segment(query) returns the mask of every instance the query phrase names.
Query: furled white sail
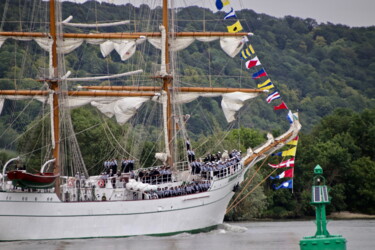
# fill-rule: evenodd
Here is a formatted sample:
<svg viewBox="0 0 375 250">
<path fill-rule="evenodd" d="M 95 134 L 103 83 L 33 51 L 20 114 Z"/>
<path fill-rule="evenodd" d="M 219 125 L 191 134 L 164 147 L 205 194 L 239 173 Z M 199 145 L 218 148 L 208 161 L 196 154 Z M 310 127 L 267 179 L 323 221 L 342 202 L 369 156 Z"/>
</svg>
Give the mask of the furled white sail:
<svg viewBox="0 0 375 250">
<path fill-rule="evenodd" d="M 220 38 L 220 45 L 226 54 L 233 58 L 234 57 L 242 50 L 244 44 L 243 41 L 243 37 L 224 37 Z"/>
<path fill-rule="evenodd" d="M 57 43 L 57 49 L 58 53 L 68 54 L 69 53 L 73 51 L 77 48 L 83 43 L 84 39 L 67 39 L 65 40 L 58 40 Z M 51 46 L 53 42 L 52 38 L 34 38 L 34 39 L 40 47 L 46 51 L 50 51 Z"/>
<path fill-rule="evenodd" d="M 114 39 L 113 41 L 107 40 L 82 39 L 66 39 L 58 41 L 58 45 L 57 49 L 58 53 L 68 54 L 73 51 L 77 48 L 84 42 L 95 45 L 100 44 L 101 54 L 105 57 L 114 50 L 118 53 L 123 61 L 131 57 L 135 52 L 137 46 L 145 41 L 145 37 L 141 37 L 137 39 Z M 40 47 L 46 51 L 50 51 L 52 43 L 52 38 L 47 38 L 15 37 L 8 37 L 0 36 L 0 48 L 7 38 L 12 38 L 16 40 L 24 41 L 28 41 L 35 40 Z"/>
<path fill-rule="evenodd" d="M 1 114 L 3 109 L 4 103 L 6 99 L 11 100 L 25 100 L 34 98 L 35 99 L 41 102 L 45 102 L 48 98 L 47 96 L 32 96 L 14 95 L 0 95 L 0 114 Z"/>
<path fill-rule="evenodd" d="M 127 122 L 136 112 L 141 106 L 145 102 L 151 99 L 151 97 L 90 97 L 70 96 L 66 98 L 64 106 L 69 108 L 73 108 L 80 107 L 85 105 L 90 104 L 95 107 L 104 114 L 109 117 L 115 116 L 116 120 L 119 124 L 123 124 Z M 41 102 L 46 102 L 49 97 L 47 96 L 33 96 L 11 95 L 0 96 L 0 114 L 1 114 L 3 107 L 5 99 L 12 100 L 20 100 L 33 99 L 37 100 Z"/>
<path fill-rule="evenodd" d="M 0 49 L 1 47 L 7 38 L 2 36 L 0 36 Z"/>
<path fill-rule="evenodd" d="M 235 113 L 243 107 L 245 101 L 254 98 L 260 94 L 258 93 L 246 93 L 242 92 L 224 93 L 208 93 L 192 92 L 187 93 L 180 93 L 176 94 L 175 98 L 174 103 L 179 104 L 188 103 L 200 97 L 216 97 L 221 96 L 222 98 L 221 105 L 222 109 L 227 121 L 231 122 L 235 120 Z"/>
<path fill-rule="evenodd" d="M 144 36 L 137 39 L 123 39 L 103 40 L 85 39 L 71 38 L 62 40 L 58 42 L 58 52 L 61 53 L 66 54 L 71 52 L 77 48 L 84 42 L 91 44 L 100 44 L 101 52 L 104 58 L 109 55 L 114 49 L 119 54 L 122 60 L 126 60 L 134 55 L 137 45 L 143 43 L 146 39 Z M 243 46 L 243 37 L 220 37 L 220 46 L 229 56 L 233 57 L 239 53 Z M 171 51 L 179 51 L 186 48 L 196 40 L 203 42 L 210 42 L 218 39 L 218 37 L 178 37 L 170 40 L 170 47 Z M 42 48 L 48 52 L 52 43 L 52 38 L 13 37 L 8 37 L 0 36 L 0 48 L 7 38 L 11 38 L 22 41 L 26 41 L 35 40 L 41 48 Z M 149 37 L 147 39 L 155 48 L 160 49 L 162 48 L 161 38 Z"/>
<path fill-rule="evenodd" d="M 66 26 L 88 28 L 106 27 L 117 26 L 127 24 L 131 23 L 130 22 L 129 20 L 120 21 L 116 22 L 104 23 L 95 23 L 91 24 L 83 23 L 69 23 L 73 18 L 73 16 L 70 16 L 63 21 L 61 23 Z"/>
<path fill-rule="evenodd" d="M 241 50 L 244 44 L 243 41 L 243 37 L 221 37 L 220 40 L 220 45 L 223 50 L 230 56 L 233 57 L 238 54 Z M 178 37 L 170 40 L 170 47 L 171 51 L 178 51 L 184 49 L 190 45 L 196 40 L 203 42 L 210 42 L 218 39 L 218 37 L 195 37 L 191 36 L 193 37 Z M 161 38 L 154 38 L 150 37 L 146 39 L 156 48 L 161 50 L 162 46 Z"/>
<path fill-rule="evenodd" d="M 143 43 L 146 39 L 145 37 L 141 37 L 137 39 L 106 40 L 105 42 L 100 43 L 100 49 L 103 57 L 107 56 L 114 50 L 118 53 L 123 61 L 127 60 L 129 58 L 134 54 L 136 50 L 136 46 Z"/>
<path fill-rule="evenodd" d="M 106 76 L 90 77 L 71 78 L 65 78 L 65 80 L 70 81 L 93 81 L 109 79 L 117 78 L 125 76 L 127 76 L 135 74 L 141 73 L 144 71 L 142 70 L 135 70 L 137 71 L 132 71 L 123 73 L 110 75 Z"/>
<path fill-rule="evenodd" d="M 173 101 L 173 103 L 178 104 L 183 104 L 188 103 L 193 101 L 199 97 L 217 97 L 223 95 L 220 93 L 213 93 L 195 92 L 189 92 L 185 93 L 181 93 L 175 94 L 175 98 Z"/>
<path fill-rule="evenodd" d="M 227 93 L 222 95 L 223 97 L 221 104 L 222 108 L 223 111 L 227 121 L 231 122 L 235 120 L 235 114 L 238 110 L 242 108 L 245 102 L 249 99 L 255 98 L 255 97 L 260 94 L 256 93 L 248 93 L 238 92 L 235 92 L 231 93 Z"/>
<path fill-rule="evenodd" d="M 116 120 L 119 124 L 124 124 L 136 113 L 138 108 L 140 108 L 143 103 L 151 99 L 149 98 L 151 97 L 129 97 L 125 98 L 122 98 L 116 101 L 107 103 L 93 101 L 93 102 L 90 103 L 108 117 L 112 117 L 115 116 Z"/>
<path fill-rule="evenodd" d="M 182 50 L 186 48 L 190 45 L 195 41 L 194 37 L 177 37 L 169 40 L 170 44 L 170 51 L 178 51 Z M 162 43 L 161 38 L 154 38 L 150 37 L 147 39 L 155 48 L 160 49 L 162 48 Z"/>
<path fill-rule="evenodd" d="M 122 61 L 124 61 L 128 59 L 135 53 L 136 49 L 136 45 L 135 41 L 125 41 L 120 44 L 118 43 L 114 43 L 114 48 L 116 51 L 120 56 Z"/>
<path fill-rule="evenodd" d="M 166 96 L 162 94 L 160 98 L 144 97 L 100 97 L 102 96 L 92 97 L 69 96 L 64 104 L 65 107 L 74 108 L 89 104 L 99 109 L 104 114 L 109 117 L 115 116 L 118 123 L 123 124 L 127 122 L 136 112 L 141 106 L 145 102 L 152 99 L 154 101 L 166 105 Z M 176 104 L 183 104 L 191 102 L 195 100 L 199 97 L 222 97 L 221 106 L 227 121 L 231 122 L 235 120 L 235 113 L 244 106 L 245 101 L 254 98 L 260 94 L 258 93 L 246 93 L 242 92 L 224 93 L 185 92 L 186 93 L 179 92 L 181 93 L 175 93 L 173 103 Z M 5 101 L 5 99 L 14 100 L 24 100 L 33 98 L 41 102 L 45 102 L 48 98 L 47 96 L 32 96 L 10 95 L 0 96 L 0 115 Z"/>
</svg>

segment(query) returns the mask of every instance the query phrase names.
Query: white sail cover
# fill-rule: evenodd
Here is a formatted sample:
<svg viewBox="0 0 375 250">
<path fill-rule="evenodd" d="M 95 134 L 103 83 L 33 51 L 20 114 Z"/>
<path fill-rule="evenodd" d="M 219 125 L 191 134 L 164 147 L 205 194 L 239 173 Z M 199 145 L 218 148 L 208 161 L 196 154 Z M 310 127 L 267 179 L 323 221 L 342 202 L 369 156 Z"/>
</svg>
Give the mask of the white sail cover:
<svg viewBox="0 0 375 250">
<path fill-rule="evenodd" d="M 7 38 L 2 36 L 0 36 L 0 47 L 1 47 Z"/>
<path fill-rule="evenodd" d="M 220 40 L 220 45 L 223 50 L 231 57 L 235 56 L 240 52 L 243 47 L 244 43 L 243 42 L 244 37 L 221 37 Z M 170 41 L 170 47 L 172 51 L 178 51 L 184 49 L 190 45 L 196 40 L 203 42 L 210 42 L 218 39 L 218 37 L 178 37 L 171 40 Z M 152 37 L 146 39 L 156 48 L 161 50 L 161 38 L 150 38 Z"/>
<path fill-rule="evenodd" d="M 220 93 L 209 93 L 193 92 L 190 92 L 186 93 L 181 93 L 175 94 L 175 98 L 173 101 L 173 103 L 178 104 L 183 104 L 191 102 L 195 100 L 199 97 L 217 97 L 223 95 Z"/>
<path fill-rule="evenodd" d="M 145 37 L 141 37 L 137 39 L 131 39 L 111 40 L 106 40 L 105 42 L 101 43 L 100 44 L 100 49 L 103 57 L 104 57 L 108 56 L 114 49 L 120 56 L 122 61 L 123 60 L 124 61 L 130 58 L 134 54 L 136 50 L 136 46 L 143 43 L 146 39 Z"/>
<path fill-rule="evenodd" d="M 80 107 L 85 105 L 90 104 L 95 107 L 104 114 L 108 117 L 116 116 L 116 121 L 120 124 L 126 123 L 136 112 L 138 108 L 140 108 L 143 103 L 151 99 L 151 97 L 84 97 L 70 96 L 65 103 L 64 102 L 65 107 L 72 108 Z M 20 100 L 33 99 L 37 100 L 41 102 L 46 102 L 49 97 L 47 96 L 37 96 L 5 95 L 0 97 L 0 114 L 1 114 L 3 107 L 5 99 L 12 100 Z"/>
<path fill-rule="evenodd" d="M 170 50 L 173 51 L 179 51 L 186 48 L 187 47 L 192 44 L 195 40 L 193 37 L 176 37 L 178 38 L 171 39 L 169 40 L 170 44 Z M 147 39 L 155 48 L 160 49 L 162 48 L 162 45 L 161 38 L 153 38 L 151 37 Z"/>
<path fill-rule="evenodd" d="M 73 51 L 77 48 L 83 43 L 84 39 L 67 39 L 65 40 L 58 40 L 57 43 L 57 49 L 58 53 L 68 54 L 69 53 Z M 46 51 L 50 51 L 51 46 L 53 42 L 52 38 L 34 38 L 34 39 L 40 47 Z"/>
<path fill-rule="evenodd" d="M 231 93 L 227 93 L 222 95 L 223 97 L 221 104 L 222 108 L 223 111 L 227 121 L 231 122 L 235 120 L 235 113 L 240 109 L 243 107 L 245 101 L 249 99 L 255 98 L 258 94 L 259 93 L 248 93 L 238 92 L 235 92 Z"/>
<path fill-rule="evenodd" d="M 244 44 L 243 41 L 243 37 L 224 37 L 220 38 L 220 45 L 226 54 L 233 58 L 234 57 L 242 50 Z"/>
<path fill-rule="evenodd" d="M 104 58 L 109 55 L 114 49 L 118 53 L 123 61 L 127 60 L 129 58 L 135 53 L 137 45 L 142 44 L 146 39 L 145 37 L 141 37 L 137 39 L 115 39 L 111 40 L 83 39 L 70 38 L 62 40 L 58 42 L 58 52 L 66 54 L 71 52 L 80 46 L 84 42 L 95 45 L 100 44 L 101 52 Z M 220 37 L 220 46 L 229 56 L 234 57 L 240 52 L 244 44 L 243 41 L 243 37 Z M 172 51 L 178 51 L 184 49 L 190 45 L 196 40 L 203 42 L 210 42 L 218 39 L 218 37 L 178 37 L 170 40 L 170 47 Z M 7 38 L 11 38 L 16 40 L 25 41 L 35 40 L 41 48 L 49 52 L 52 42 L 52 38 L 15 37 L 10 37 L 0 36 L 0 48 Z M 157 49 L 161 49 L 161 38 L 148 37 L 147 40 Z"/>
<path fill-rule="evenodd" d="M 108 117 L 110 118 L 114 116 L 116 117 L 116 121 L 120 124 L 124 124 L 136 113 L 138 108 L 140 108 L 143 103 L 151 99 L 149 98 L 151 97 L 128 97 L 126 98 L 122 98 L 116 101 L 107 103 L 92 101 L 91 105 L 95 107 Z"/>
<path fill-rule="evenodd" d="M 4 103 L 6 99 L 11 100 L 22 100 L 33 99 L 37 100 L 41 102 L 43 102 L 47 101 L 48 97 L 46 96 L 30 96 L 16 95 L 4 95 L 0 96 L 0 114 L 1 114 L 3 109 Z"/>
<path fill-rule="evenodd" d="M 70 22 L 73 18 L 73 16 L 69 16 L 68 18 L 61 22 L 63 25 L 68 26 L 74 27 L 89 28 L 107 27 L 116 26 L 127 24 L 131 23 L 130 22 L 129 20 L 120 21 L 116 22 L 104 23 L 94 23 L 90 24 L 86 23 L 70 23 Z"/>
<path fill-rule="evenodd" d="M 155 158 L 162 161 L 164 163 L 167 161 L 168 157 L 168 155 L 167 154 L 162 152 L 157 152 L 159 153 L 155 153 Z"/>
<path fill-rule="evenodd" d="M 206 93 L 190 92 L 188 93 L 180 93 L 176 94 L 174 103 L 179 104 L 188 103 L 200 97 L 215 97 L 222 96 L 221 106 L 224 114 L 226 118 L 227 122 L 231 122 L 235 120 L 235 113 L 243 107 L 245 101 L 254 98 L 260 94 L 258 93 L 246 93 L 242 92 L 224 93 Z"/>
<path fill-rule="evenodd" d="M 115 39 L 112 41 L 108 40 L 82 39 L 66 39 L 58 41 L 58 45 L 57 49 L 59 53 L 67 54 L 73 51 L 77 48 L 84 42 L 95 45 L 100 44 L 101 52 L 104 58 L 115 49 L 120 56 L 123 61 L 129 58 L 134 54 L 136 50 L 136 46 L 142 43 L 146 40 L 144 37 L 141 37 L 137 39 L 120 39 L 122 40 Z M 0 36 L 0 48 L 7 38 L 12 38 L 16 40 L 25 41 L 35 40 L 40 47 L 46 51 L 50 51 L 52 43 L 52 38 L 43 38 L 21 37 L 8 37 Z"/>
</svg>

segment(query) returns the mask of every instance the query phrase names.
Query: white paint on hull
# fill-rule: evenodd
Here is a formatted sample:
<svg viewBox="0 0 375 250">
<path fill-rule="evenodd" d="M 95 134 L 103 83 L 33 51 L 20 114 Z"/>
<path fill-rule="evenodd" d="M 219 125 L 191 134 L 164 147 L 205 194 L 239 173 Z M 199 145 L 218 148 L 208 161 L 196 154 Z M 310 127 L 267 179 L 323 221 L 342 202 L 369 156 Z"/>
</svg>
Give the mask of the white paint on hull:
<svg viewBox="0 0 375 250">
<path fill-rule="evenodd" d="M 206 192 L 161 199 L 128 201 L 120 201 L 68 202 L 60 202 L 54 193 L 16 193 L 0 192 L 0 224 L 2 228 L 0 235 L 0 240 L 24 240 L 105 237 L 121 237 L 139 235 L 159 235 L 201 229 L 214 226 L 222 223 L 228 203 L 233 195 L 233 186 L 242 181 L 245 169 L 242 169 L 236 177 L 232 176 L 214 182 L 212 188 Z"/>
</svg>

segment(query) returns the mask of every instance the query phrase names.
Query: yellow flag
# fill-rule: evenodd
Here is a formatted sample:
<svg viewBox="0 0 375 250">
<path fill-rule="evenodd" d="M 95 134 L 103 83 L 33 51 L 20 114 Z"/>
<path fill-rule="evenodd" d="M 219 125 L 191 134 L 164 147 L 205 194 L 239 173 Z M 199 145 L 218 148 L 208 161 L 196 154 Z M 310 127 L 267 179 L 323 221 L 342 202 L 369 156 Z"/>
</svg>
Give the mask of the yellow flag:
<svg viewBox="0 0 375 250">
<path fill-rule="evenodd" d="M 237 22 L 230 26 L 227 26 L 228 32 L 231 33 L 236 33 L 242 30 L 243 28 L 240 22 L 239 23 L 239 19 Z"/>
<path fill-rule="evenodd" d="M 287 143 L 287 145 L 296 145 L 297 147 L 299 137 L 297 135 L 294 139 Z"/>
<path fill-rule="evenodd" d="M 296 148 L 298 147 L 294 147 L 290 149 L 282 152 L 282 156 L 295 156 L 296 152 Z"/>
<path fill-rule="evenodd" d="M 255 54 L 255 52 L 251 44 L 248 47 L 248 48 L 243 49 L 241 52 L 241 57 L 244 59 L 246 59 L 253 54 Z"/>
<path fill-rule="evenodd" d="M 252 46 L 253 45 L 249 45 L 249 48 L 252 54 L 256 53 L 255 52 Z"/>
<path fill-rule="evenodd" d="M 289 142 L 288 141 L 287 145 L 297 145 L 298 143 L 298 141 L 297 140 L 293 140 Z"/>
<path fill-rule="evenodd" d="M 231 3 L 230 2 L 229 0 L 221 0 L 224 7 L 225 6 Z"/>
<path fill-rule="evenodd" d="M 274 86 L 271 82 L 271 84 L 264 87 L 260 88 L 260 90 L 268 90 L 274 88 Z"/>
<path fill-rule="evenodd" d="M 267 81 L 266 79 L 266 81 L 262 83 L 257 85 L 258 88 L 262 90 L 267 90 L 273 88 L 274 88 L 274 86 L 269 78 Z"/>
</svg>

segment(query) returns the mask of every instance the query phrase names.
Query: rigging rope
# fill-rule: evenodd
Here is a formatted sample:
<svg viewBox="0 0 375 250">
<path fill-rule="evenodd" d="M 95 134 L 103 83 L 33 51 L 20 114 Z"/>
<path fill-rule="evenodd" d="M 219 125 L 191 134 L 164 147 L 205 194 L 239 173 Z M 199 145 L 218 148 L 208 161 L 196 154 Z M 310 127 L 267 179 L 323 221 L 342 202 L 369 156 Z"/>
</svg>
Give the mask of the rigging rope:
<svg viewBox="0 0 375 250">
<path fill-rule="evenodd" d="M 256 188 L 257 188 L 271 176 L 277 169 L 274 169 L 271 173 L 260 182 L 252 189 L 240 200 L 236 203 L 234 204 L 226 210 L 226 214 L 228 213 L 237 206 L 246 198 L 252 193 L 254 192 Z"/>
<path fill-rule="evenodd" d="M 237 202 L 236 202 L 239 198 L 242 193 L 246 191 L 246 189 L 251 183 L 253 179 L 262 167 L 269 157 L 269 154 L 263 161 L 262 163 L 255 172 L 251 178 L 250 178 L 242 189 L 242 190 L 235 198 L 227 209 L 226 212 L 226 214 L 230 212 L 232 209 L 236 207 L 246 198 L 253 192 L 254 192 L 257 187 L 259 186 L 271 176 L 277 169 L 276 167 L 267 177 L 266 177 L 261 181 L 243 197 Z"/>
</svg>

